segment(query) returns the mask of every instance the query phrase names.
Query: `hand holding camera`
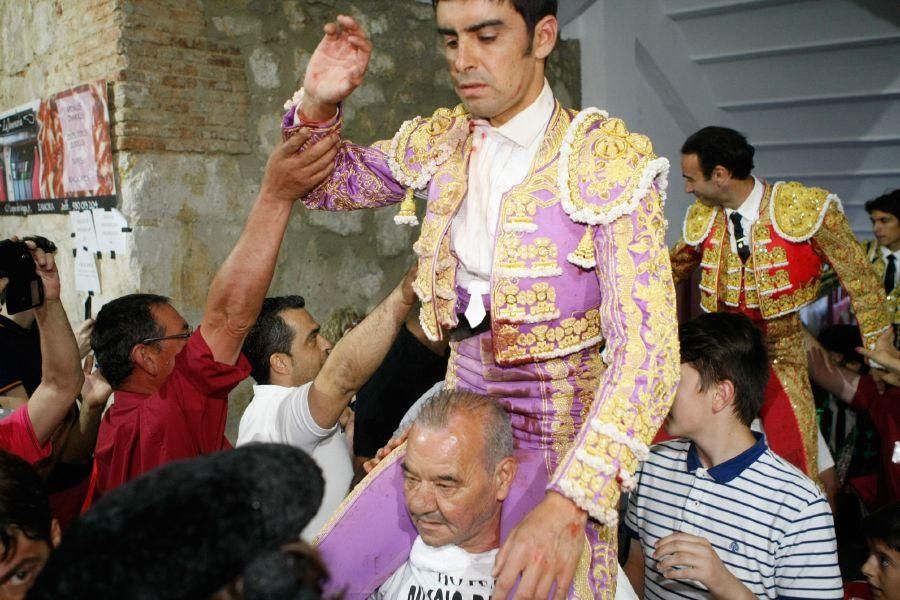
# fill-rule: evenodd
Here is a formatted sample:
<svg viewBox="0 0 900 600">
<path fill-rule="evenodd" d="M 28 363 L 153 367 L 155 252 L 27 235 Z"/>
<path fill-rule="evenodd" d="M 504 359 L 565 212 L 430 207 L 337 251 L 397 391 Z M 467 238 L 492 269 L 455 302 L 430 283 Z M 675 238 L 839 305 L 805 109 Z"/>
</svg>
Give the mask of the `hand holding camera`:
<svg viewBox="0 0 900 600">
<path fill-rule="evenodd" d="M 39 236 L 31 236 L 20 240 L 16 237 L 0 241 L 0 279 L 6 279 L 4 293 L 8 313 L 13 314 L 42 305 L 45 300 L 58 300 L 60 296 L 60 282 L 53 254 L 56 250 L 55 244 L 46 238 Z"/>
</svg>

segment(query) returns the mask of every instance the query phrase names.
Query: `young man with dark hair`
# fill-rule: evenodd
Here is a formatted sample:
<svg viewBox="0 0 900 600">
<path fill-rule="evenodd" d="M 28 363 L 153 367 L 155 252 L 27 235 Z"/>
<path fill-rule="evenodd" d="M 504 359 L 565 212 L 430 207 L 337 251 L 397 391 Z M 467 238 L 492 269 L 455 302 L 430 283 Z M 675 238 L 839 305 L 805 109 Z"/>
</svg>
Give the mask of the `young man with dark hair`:
<svg viewBox="0 0 900 600">
<path fill-rule="evenodd" d="M 509 595 L 518 580 L 518 597 L 576 596 L 614 597 L 617 563 L 617 528 L 620 481 L 631 477 L 670 404 L 677 380 L 676 322 L 662 208 L 667 161 L 654 156 L 651 140 L 594 107 L 578 111 L 561 106 L 545 77 L 545 66 L 559 36 L 555 0 L 440 0 L 434 3 L 436 26 L 452 84 L 462 104 L 404 122 L 393 138 L 364 147 L 343 141 L 332 176 L 302 200 L 311 209 L 346 210 L 398 204 L 397 224 L 418 224 L 415 196 L 427 198 L 419 240 L 413 246 L 420 263 L 414 289 L 421 302 L 420 323 L 430 341 L 451 340 L 446 387 L 490 394 L 508 408 L 518 446 L 542 452 L 544 461 L 521 478 L 544 493 L 503 543 L 496 562 L 497 596 Z M 336 574 L 335 591 L 345 585 L 347 596 L 367 596 L 391 559 L 407 556 L 414 532 L 393 517 L 402 507 L 384 502 L 385 494 L 399 502 L 397 463 L 365 479 L 332 527 L 322 532 L 318 547 L 326 560 L 347 567 Z M 316 137 L 339 136 L 342 125 L 341 103 L 362 83 L 373 45 L 355 20 L 343 15 L 325 26 L 325 35 L 307 65 L 302 90 L 290 101 L 282 124 L 285 137 L 299 127 L 313 127 Z"/>
<path fill-rule="evenodd" d="M 894 502 L 865 517 L 862 522 L 861 527 L 870 549 L 870 555 L 861 569 L 866 577 L 874 600 L 900 600 L 900 502 Z"/>
<path fill-rule="evenodd" d="M 274 272 L 277 256 L 295 200 L 313 188 L 330 172 L 336 143 L 330 138 L 297 151 L 311 138 L 309 132 L 301 132 L 296 138 L 279 145 L 269 158 L 258 197 L 249 212 L 243 232 L 211 282 L 201 324 L 195 331 L 164 297 L 144 294 L 124 296 L 105 305 L 98 314 L 91 340 L 101 371 L 115 390 L 115 401 L 101 421 L 95 455 L 94 492 L 101 494 L 157 466 L 230 447 L 224 436 L 229 392 L 250 373 L 250 367 L 241 353 L 242 342 L 256 319 Z"/>
<path fill-rule="evenodd" d="M 304 537 L 310 537 L 319 531 L 347 494 L 353 477 L 351 449 L 346 439 L 338 431 L 339 419 L 353 397 L 382 362 L 415 300 L 412 288 L 414 268 L 382 303 L 355 327 L 348 331 L 334 347 L 319 333 L 319 326 L 307 310 L 301 295 L 266 298 L 257 321 L 249 333 L 243 349 L 257 384 L 253 389 L 254 396 L 242 415 L 237 438 L 237 446 L 253 442 L 284 443 L 301 448 L 313 457 L 322 469 L 325 477 L 325 494 L 320 509 L 304 531 Z"/>
<path fill-rule="evenodd" d="M 625 526 L 632 540 L 625 569 L 633 585 L 645 599 L 682 597 L 733 600 L 756 598 L 842 598 L 842 586 L 838 567 L 832 515 L 823 494 L 810 480 L 767 447 L 766 438 L 748 427 L 760 409 L 769 370 L 764 336 L 746 316 L 713 312 L 681 325 L 681 378 L 674 403 L 665 423 L 668 434 L 681 438 L 655 445 L 637 473 L 635 490 L 629 499 Z"/>
<path fill-rule="evenodd" d="M 34 468 L 21 458 L 0 449 L 0 598 L 7 600 L 24 598 L 47 561 L 51 552 L 60 542 L 60 526 L 52 517 L 48 498 L 41 480 Z"/>
<path fill-rule="evenodd" d="M 689 137 L 682 148 L 681 164 L 686 193 L 695 195 L 698 201 L 687 209 L 681 239 L 670 252 L 675 283 L 688 279 L 696 268 L 700 267 L 700 307 L 706 312 L 738 312 L 752 319 L 767 335 L 771 372 L 760 417 L 770 448 L 813 478 L 817 478 L 817 429 L 813 397 L 806 370 L 803 329 L 798 310 L 816 299 L 823 267 L 829 265 L 849 295 L 865 345 L 872 348 L 880 334 L 888 335 L 889 321 L 879 284 L 854 236 L 837 197 L 823 189 L 807 187 L 795 182 L 777 182 L 772 184 L 752 175 L 754 149 L 741 133 L 724 127 L 705 127 Z"/>
<path fill-rule="evenodd" d="M 900 268 L 900 187 L 865 203 L 865 209 L 870 216 L 875 240 L 867 240 L 863 242 L 863 248 L 878 277 L 882 282 L 895 333 L 894 342 L 895 346 L 900 347 L 900 336 L 896 335 L 900 327 Z"/>
</svg>

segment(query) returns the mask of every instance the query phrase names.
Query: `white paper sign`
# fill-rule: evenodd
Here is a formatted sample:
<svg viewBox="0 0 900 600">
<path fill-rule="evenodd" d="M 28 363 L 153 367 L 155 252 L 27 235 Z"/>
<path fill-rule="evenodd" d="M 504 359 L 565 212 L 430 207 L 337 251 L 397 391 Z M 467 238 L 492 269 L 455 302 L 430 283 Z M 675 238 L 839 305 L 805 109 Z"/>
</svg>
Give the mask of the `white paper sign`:
<svg viewBox="0 0 900 600">
<path fill-rule="evenodd" d="M 127 222 L 123 214 L 116 209 L 104 210 L 106 209 L 93 209 L 93 216 L 98 244 L 100 252 L 115 252 L 119 254 L 125 253 L 126 249 L 126 233 L 121 230 L 127 227 Z"/>
<path fill-rule="evenodd" d="M 72 231 L 75 235 L 75 246 L 80 252 L 86 248 L 91 252 L 95 252 L 99 249 L 93 221 L 91 211 L 71 211 L 69 214 Z"/>
<path fill-rule="evenodd" d="M 91 252 L 86 252 L 80 248 L 76 250 L 75 261 L 75 283 L 77 291 L 85 292 L 92 291 L 96 294 L 101 293 L 99 277 L 94 256 Z"/>
</svg>

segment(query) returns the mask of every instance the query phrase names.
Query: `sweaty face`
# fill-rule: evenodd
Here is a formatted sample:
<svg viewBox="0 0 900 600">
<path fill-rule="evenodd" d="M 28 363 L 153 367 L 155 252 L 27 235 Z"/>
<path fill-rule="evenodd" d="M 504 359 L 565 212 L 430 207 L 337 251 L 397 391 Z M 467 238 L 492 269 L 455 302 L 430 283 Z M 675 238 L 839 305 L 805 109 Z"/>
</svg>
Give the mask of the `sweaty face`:
<svg viewBox="0 0 900 600">
<path fill-rule="evenodd" d="M 714 386 L 710 386 L 707 390 L 701 392 L 701 380 L 699 372 L 688 363 L 681 363 L 681 376 L 673 404 L 664 424 L 669 435 L 679 437 L 690 437 L 692 433 L 700 429 L 706 419 L 710 417 L 712 413 L 708 395 L 714 392 Z"/>
<path fill-rule="evenodd" d="M 894 550 L 882 541 L 869 539 L 868 541 L 870 552 L 869 556 L 862 568 L 862 572 L 866 577 L 872 591 L 874 600 L 900 600 L 900 553 Z"/>
<path fill-rule="evenodd" d="M 313 380 L 321 369 L 330 352 L 332 346 L 319 332 L 319 326 L 306 309 L 287 309 L 279 314 L 294 333 L 290 354 L 292 367 L 291 384 L 296 387 Z"/>
<path fill-rule="evenodd" d="M 403 464 L 406 505 L 417 531 L 425 543 L 433 547 L 455 544 L 470 552 L 483 552 L 495 547 L 499 537 L 499 513 L 502 500 L 494 473 L 488 471 L 485 463 L 483 438 L 480 427 L 469 417 L 464 424 L 457 416 L 443 431 L 414 426 L 409 435 L 406 456 Z"/>
<path fill-rule="evenodd" d="M 0 564 L 0 600 L 15 600 L 24 599 L 49 558 L 51 550 L 50 545 L 44 540 L 32 540 L 16 529 L 15 540 L 15 552 Z"/>
<path fill-rule="evenodd" d="M 874 236 L 880 245 L 888 248 L 893 251 L 900 249 L 900 220 L 892 214 L 877 210 L 872 210 L 870 214 L 870 219 L 872 223 Z"/>
<path fill-rule="evenodd" d="M 702 172 L 698 156 L 695 154 L 682 154 L 681 159 L 682 172 L 685 185 L 684 189 L 686 193 L 694 195 L 700 202 L 708 206 L 717 206 L 721 204 L 719 197 L 722 192 L 712 179 L 707 179 Z"/>
<path fill-rule="evenodd" d="M 440 0 L 436 9 L 437 24 L 454 87 L 462 102 L 473 115 L 490 120 L 493 126 L 501 125 L 530 105 L 543 88 L 543 63 L 537 54 L 546 55 L 543 46 L 535 51 L 523 17 L 513 9 L 511 1 L 471 0 Z"/>
</svg>

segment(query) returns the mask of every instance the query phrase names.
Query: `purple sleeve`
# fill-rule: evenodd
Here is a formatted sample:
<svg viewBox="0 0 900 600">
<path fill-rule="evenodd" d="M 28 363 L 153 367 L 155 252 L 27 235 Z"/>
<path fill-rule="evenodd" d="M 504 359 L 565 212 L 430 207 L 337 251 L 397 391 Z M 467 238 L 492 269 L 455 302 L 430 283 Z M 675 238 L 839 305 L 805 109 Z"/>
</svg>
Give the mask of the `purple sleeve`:
<svg viewBox="0 0 900 600">
<path fill-rule="evenodd" d="M 603 357 L 607 366 L 589 414 L 571 449 L 554 473 L 549 488 L 566 496 L 600 522 L 610 525 L 617 523 L 620 489 L 630 490 L 634 484 L 633 474 L 648 452 L 648 446 L 666 415 L 673 399 L 680 372 L 675 304 L 670 262 L 665 241 L 666 224 L 659 190 L 654 186 L 631 212 L 598 227 L 594 237 L 596 267 L 601 293 L 601 325 L 606 342 Z"/>
<path fill-rule="evenodd" d="M 387 143 L 382 142 L 370 147 L 362 146 L 342 140 L 336 157 L 334 169 L 328 178 L 300 201 L 308 208 L 341 211 L 380 207 L 401 201 L 406 190 L 394 177 L 389 166 L 387 156 L 383 150 Z M 288 138 L 302 128 L 311 130 L 312 137 L 305 147 L 332 133 L 340 135 L 342 124 L 342 113 L 341 109 L 330 121 L 318 123 L 300 121 L 299 125 L 293 125 L 295 110 L 293 106 L 285 115 L 282 125 L 283 139 Z"/>
</svg>

